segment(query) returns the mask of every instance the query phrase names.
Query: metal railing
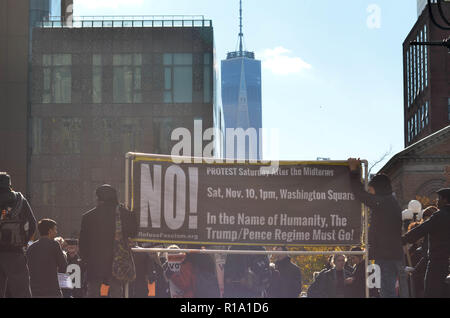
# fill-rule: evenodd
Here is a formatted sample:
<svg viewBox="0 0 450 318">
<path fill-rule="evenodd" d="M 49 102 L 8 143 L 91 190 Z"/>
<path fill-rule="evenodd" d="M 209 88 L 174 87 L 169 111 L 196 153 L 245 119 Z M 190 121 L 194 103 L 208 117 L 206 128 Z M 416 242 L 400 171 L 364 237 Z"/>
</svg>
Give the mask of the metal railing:
<svg viewBox="0 0 450 318">
<path fill-rule="evenodd" d="M 90 16 L 74 17 L 71 19 L 64 19 L 64 17 L 50 17 L 39 24 L 40 28 L 124 28 L 129 27 L 133 28 L 140 27 L 204 27 L 212 27 L 212 20 L 205 19 L 204 16 L 186 16 L 182 15 L 164 16 Z"/>
</svg>

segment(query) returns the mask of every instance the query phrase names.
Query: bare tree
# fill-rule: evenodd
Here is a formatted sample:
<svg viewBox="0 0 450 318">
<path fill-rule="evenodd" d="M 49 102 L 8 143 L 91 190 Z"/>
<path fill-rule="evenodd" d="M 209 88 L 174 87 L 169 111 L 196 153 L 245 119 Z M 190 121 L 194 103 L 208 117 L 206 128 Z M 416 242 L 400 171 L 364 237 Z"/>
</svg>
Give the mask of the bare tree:
<svg viewBox="0 0 450 318">
<path fill-rule="evenodd" d="M 392 146 L 391 144 L 389 150 L 384 153 L 379 159 L 372 163 L 369 163 L 369 167 L 370 167 L 368 172 L 369 178 L 373 169 L 374 168 L 379 164 L 385 160 L 392 152 Z"/>
</svg>

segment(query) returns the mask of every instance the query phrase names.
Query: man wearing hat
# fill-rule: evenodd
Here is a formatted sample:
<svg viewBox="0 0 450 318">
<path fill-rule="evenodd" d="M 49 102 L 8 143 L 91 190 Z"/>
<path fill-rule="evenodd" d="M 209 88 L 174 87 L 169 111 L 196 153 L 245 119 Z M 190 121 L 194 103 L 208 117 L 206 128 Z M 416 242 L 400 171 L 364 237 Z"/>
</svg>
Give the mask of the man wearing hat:
<svg viewBox="0 0 450 318">
<path fill-rule="evenodd" d="M 81 228 L 79 240 L 79 250 L 82 261 L 86 266 L 87 273 L 88 293 L 88 298 L 96 298 L 102 296 L 103 292 L 108 292 L 109 296 L 113 298 L 118 298 L 122 297 L 122 283 L 112 276 L 113 252 L 116 229 L 116 211 L 119 207 L 123 238 L 126 240 L 135 236 L 137 232 L 137 221 L 134 214 L 126 209 L 123 205 L 119 205 L 118 196 L 116 191 L 111 185 L 104 185 L 97 188 L 96 192 L 97 200 L 97 206 L 82 216 Z"/>
<path fill-rule="evenodd" d="M 410 231 L 403 236 L 403 244 L 411 244 L 417 241 L 421 238 L 429 235 L 428 263 L 425 278 L 425 290 L 424 295 L 428 298 L 439 298 L 446 297 L 446 288 L 445 280 L 449 272 L 450 242 L 450 187 L 437 191 L 438 197 L 438 205 L 439 211 L 435 212 L 428 220 Z"/>
<path fill-rule="evenodd" d="M 11 297 L 16 298 L 31 298 L 29 273 L 24 252 L 24 248 L 31 239 L 36 229 L 36 221 L 30 206 L 25 197 L 19 192 L 14 192 L 11 187 L 11 178 L 6 172 L 0 172 L 0 298 L 4 298 L 7 287 Z"/>
</svg>

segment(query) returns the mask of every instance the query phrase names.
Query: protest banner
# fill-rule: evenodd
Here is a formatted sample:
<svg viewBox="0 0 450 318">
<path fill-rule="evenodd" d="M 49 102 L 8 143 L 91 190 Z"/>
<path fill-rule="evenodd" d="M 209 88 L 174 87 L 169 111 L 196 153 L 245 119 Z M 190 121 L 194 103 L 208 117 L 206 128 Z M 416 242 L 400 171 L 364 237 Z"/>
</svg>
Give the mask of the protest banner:
<svg viewBox="0 0 450 318">
<path fill-rule="evenodd" d="M 137 212 L 139 224 L 137 241 L 177 244 L 226 245 L 256 245 L 319 246 L 340 246 L 361 245 L 364 222 L 361 203 L 356 200 L 351 190 L 348 166 L 346 162 L 321 161 L 317 162 L 281 162 L 278 169 L 270 174 L 262 173 L 263 164 L 195 163 L 186 159 L 183 163 L 174 163 L 171 157 L 136 154 L 127 154 L 127 198 L 133 210 Z"/>
</svg>

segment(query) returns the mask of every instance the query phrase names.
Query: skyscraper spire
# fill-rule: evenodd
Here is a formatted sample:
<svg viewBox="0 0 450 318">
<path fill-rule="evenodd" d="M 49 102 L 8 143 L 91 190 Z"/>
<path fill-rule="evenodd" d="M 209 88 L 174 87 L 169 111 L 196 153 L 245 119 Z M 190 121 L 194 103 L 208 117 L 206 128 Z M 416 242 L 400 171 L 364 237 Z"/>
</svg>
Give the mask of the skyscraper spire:
<svg viewBox="0 0 450 318">
<path fill-rule="evenodd" d="M 242 0 L 240 0 L 240 31 L 239 36 L 240 40 L 239 51 L 241 56 L 242 56 L 243 50 L 243 33 L 242 16 Z"/>
</svg>

